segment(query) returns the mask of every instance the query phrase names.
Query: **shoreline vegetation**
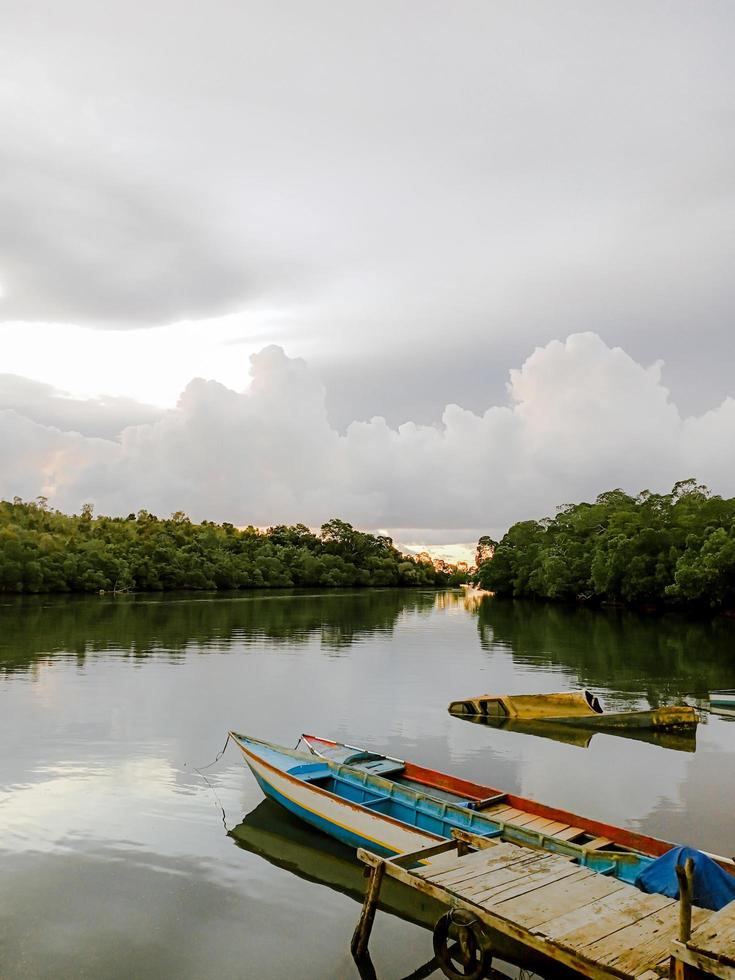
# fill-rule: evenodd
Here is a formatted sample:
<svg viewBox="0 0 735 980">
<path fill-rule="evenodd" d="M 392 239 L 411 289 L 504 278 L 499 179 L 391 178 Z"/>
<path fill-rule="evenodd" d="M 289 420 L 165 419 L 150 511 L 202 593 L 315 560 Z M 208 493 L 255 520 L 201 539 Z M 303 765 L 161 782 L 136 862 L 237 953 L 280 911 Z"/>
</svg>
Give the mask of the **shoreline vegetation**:
<svg viewBox="0 0 735 980">
<path fill-rule="evenodd" d="M 113 593 L 188 590 L 226 590 L 305 587 L 447 587 L 467 581 L 467 572 L 444 562 L 402 554 L 389 537 L 361 532 L 339 519 L 329 520 L 316 535 L 306 525 L 281 525 L 262 530 L 204 521 L 196 525 L 181 511 L 164 520 L 143 510 L 125 517 L 94 517 L 92 506 L 85 504 L 80 515 L 67 515 L 48 507 L 45 497 L 34 502 L 0 501 L 0 593 Z"/>
<path fill-rule="evenodd" d="M 485 536 L 478 543 L 475 583 L 501 597 L 630 606 L 648 609 L 670 608 L 712 610 L 730 614 L 735 610 L 735 498 L 723 499 L 692 478 L 676 483 L 670 494 L 660 495 L 645 490 L 633 497 L 618 489 L 599 494 L 594 503 L 563 504 L 554 518 L 515 523 L 498 543 Z"/>
</svg>

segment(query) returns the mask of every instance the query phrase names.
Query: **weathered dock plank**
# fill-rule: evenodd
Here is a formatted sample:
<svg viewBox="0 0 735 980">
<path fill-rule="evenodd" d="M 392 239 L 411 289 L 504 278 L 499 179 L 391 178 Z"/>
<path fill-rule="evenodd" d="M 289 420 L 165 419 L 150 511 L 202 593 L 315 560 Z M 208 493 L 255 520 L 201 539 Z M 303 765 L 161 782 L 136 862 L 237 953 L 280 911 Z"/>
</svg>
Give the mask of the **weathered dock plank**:
<svg viewBox="0 0 735 980">
<path fill-rule="evenodd" d="M 663 896 L 646 895 L 628 885 L 599 900 L 538 926 L 538 932 L 561 947 L 576 950 L 585 948 L 667 907 L 677 907 L 677 903 Z"/>
<path fill-rule="evenodd" d="M 539 954 L 577 974 L 595 980 L 657 980 L 668 975 L 668 959 L 679 932 L 679 903 L 665 896 L 642 893 L 631 885 L 578 864 L 569 857 L 503 841 L 494 842 L 457 831 L 459 847 L 475 846 L 479 849 L 450 857 L 447 851 L 419 868 L 407 869 L 401 856 L 392 861 L 360 850 L 359 857 L 372 868 L 385 864 L 385 873 L 452 908 L 468 911 L 488 930 L 491 943 L 501 936 L 533 954 Z M 705 944 L 716 953 L 718 941 L 732 953 L 735 934 L 735 903 L 731 919 L 723 917 L 715 930 L 712 912 L 693 908 L 693 941 Z M 715 974 L 733 980 L 735 971 Z M 605 838 L 591 842 L 604 847 Z M 701 955 L 692 949 L 690 956 Z"/>
<path fill-rule="evenodd" d="M 497 913 L 514 920 L 530 929 L 542 928 L 551 921 L 568 920 L 570 913 L 582 913 L 582 909 L 588 909 L 597 901 L 625 888 L 625 884 L 616 879 L 595 875 L 593 881 L 589 881 L 591 874 L 583 874 L 590 869 L 581 869 L 578 874 L 551 885 L 533 894 L 505 900 L 494 907 Z"/>
<path fill-rule="evenodd" d="M 525 861 L 518 861 L 504 867 L 495 868 L 478 878 L 452 885 L 452 891 L 473 898 L 473 901 L 480 901 L 479 895 L 488 892 L 497 892 L 511 887 L 520 882 L 528 881 L 534 873 L 554 874 L 558 877 L 561 873 L 560 866 L 542 858 L 535 857 Z M 562 867 L 579 870 L 577 866 L 566 863 Z"/>
<path fill-rule="evenodd" d="M 649 915 L 584 948 L 583 952 L 599 964 L 613 966 L 635 976 L 660 961 L 667 953 L 678 928 L 679 917 L 678 902 Z M 693 908 L 693 921 L 702 921 L 710 914 L 705 910 Z"/>
<path fill-rule="evenodd" d="M 720 911 L 712 915 L 704 925 L 694 929 L 687 944 L 689 948 L 718 960 L 724 964 L 735 966 L 735 902 L 732 902 Z"/>
</svg>

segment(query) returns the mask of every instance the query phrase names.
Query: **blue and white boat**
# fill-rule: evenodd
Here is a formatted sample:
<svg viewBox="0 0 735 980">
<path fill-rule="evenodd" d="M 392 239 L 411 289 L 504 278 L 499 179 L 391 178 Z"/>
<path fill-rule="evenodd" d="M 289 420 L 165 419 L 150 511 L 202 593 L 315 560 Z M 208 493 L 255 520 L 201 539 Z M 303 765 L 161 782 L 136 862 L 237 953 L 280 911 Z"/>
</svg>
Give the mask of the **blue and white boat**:
<svg viewBox="0 0 735 980">
<path fill-rule="evenodd" d="M 735 712 L 735 689 L 724 689 L 726 690 L 711 691 L 709 695 L 710 707 L 717 709 L 723 709 Z"/>
<path fill-rule="evenodd" d="M 653 846 L 637 849 L 598 833 L 602 825 L 524 800 L 535 812 L 508 805 L 520 799 L 396 759 L 306 735 L 309 752 L 286 748 L 234 732 L 230 732 L 264 793 L 309 824 L 354 848 L 363 847 L 383 855 L 411 852 L 433 846 L 451 837 L 454 829 L 565 854 L 596 871 L 633 883 L 637 876 L 673 845 L 634 834 L 636 840 Z M 629 842 L 632 833 L 620 829 L 620 836 Z M 555 829 L 563 827 L 575 832 L 571 836 Z"/>
</svg>

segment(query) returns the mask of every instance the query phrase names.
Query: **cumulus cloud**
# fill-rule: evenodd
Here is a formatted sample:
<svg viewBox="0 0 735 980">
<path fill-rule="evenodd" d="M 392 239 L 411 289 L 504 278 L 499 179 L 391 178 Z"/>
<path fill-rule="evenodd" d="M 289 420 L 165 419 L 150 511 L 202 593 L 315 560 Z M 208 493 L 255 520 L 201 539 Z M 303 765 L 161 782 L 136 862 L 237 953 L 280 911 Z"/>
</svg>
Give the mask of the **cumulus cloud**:
<svg viewBox="0 0 735 980">
<path fill-rule="evenodd" d="M 735 441 L 735 401 L 729 399 L 703 416 L 683 419 L 661 382 L 661 364 L 644 368 L 619 348 L 610 348 L 594 333 L 583 333 L 539 347 L 509 376 L 507 402 L 479 414 L 448 404 L 437 426 L 408 422 L 393 429 L 380 417 L 353 423 L 341 434 L 327 420 L 324 385 L 303 360 L 288 357 L 280 347 L 270 346 L 251 357 L 251 382 L 243 393 L 197 378 L 186 387 L 176 408 L 147 423 L 125 427 L 117 440 L 95 438 L 49 425 L 10 408 L 0 412 L 0 492 L 4 497 L 46 495 L 58 508 L 77 510 L 83 501 L 92 501 L 100 512 L 123 514 L 143 508 L 164 515 L 181 508 L 194 517 L 260 525 L 300 521 L 316 526 L 334 514 L 367 528 L 400 528 L 402 538 L 470 538 L 468 530 L 502 529 L 515 520 L 553 513 L 557 504 L 591 497 L 608 488 L 667 490 L 677 480 L 694 474 L 722 494 L 735 494 L 735 461 L 724 449 Z"/>
</svg>

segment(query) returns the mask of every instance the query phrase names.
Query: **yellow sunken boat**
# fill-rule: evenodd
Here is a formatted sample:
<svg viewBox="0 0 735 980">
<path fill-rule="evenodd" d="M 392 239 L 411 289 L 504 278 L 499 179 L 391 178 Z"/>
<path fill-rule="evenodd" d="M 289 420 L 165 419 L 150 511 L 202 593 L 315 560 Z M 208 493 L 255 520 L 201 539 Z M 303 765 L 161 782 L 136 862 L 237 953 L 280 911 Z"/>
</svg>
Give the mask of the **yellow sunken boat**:
<svg viewBox="0 0 735 980">
<path fill-rule="evenodd" d="M 459 716 L 493 719 L 545 721 L 599 730 L 631 729 L 661 731 L 680 731 L 694 729 L 699 721 L 696 710 L 689 706 L 672 706 L 629 712 L 605 712 L 598 697 L 586 689 L 578 692 L 526 695 L 481 695 L 451 702 L 448 711 Z"/>
</svg>

